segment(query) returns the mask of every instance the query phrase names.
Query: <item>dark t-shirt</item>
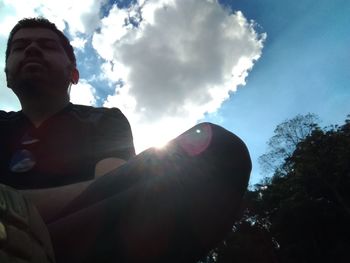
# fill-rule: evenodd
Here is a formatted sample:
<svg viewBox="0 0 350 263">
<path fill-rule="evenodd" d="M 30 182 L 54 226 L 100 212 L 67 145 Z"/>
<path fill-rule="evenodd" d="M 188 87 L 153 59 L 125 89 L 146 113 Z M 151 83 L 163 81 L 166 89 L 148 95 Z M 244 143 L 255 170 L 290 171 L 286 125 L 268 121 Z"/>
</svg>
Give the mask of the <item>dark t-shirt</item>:
<svg viewBox="0 0 350 263">
<path fill-rule="evenodd" d="M 114 157 L 127 160 L 135 154 L 131 129 L 128 121 L 118 108 L 96 108 L 71 104 L 44 122 L 36 129 L 22 112 L 8 112 L 0 111 L 0 183 L 6 184 L 19 189 L 25 189 L 55 187 L 91 179 L 94 177 L 94 171 L 96 163 L 105 158 Z"/>
</svg>

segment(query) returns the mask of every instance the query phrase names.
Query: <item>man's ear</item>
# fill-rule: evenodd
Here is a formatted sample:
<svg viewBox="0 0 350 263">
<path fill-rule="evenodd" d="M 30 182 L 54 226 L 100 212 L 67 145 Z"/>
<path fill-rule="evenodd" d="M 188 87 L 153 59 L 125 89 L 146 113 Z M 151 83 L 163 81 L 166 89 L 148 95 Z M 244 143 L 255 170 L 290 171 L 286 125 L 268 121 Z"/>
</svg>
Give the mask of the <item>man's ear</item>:
<svg viewBox="0 0 350 263">
<path fill-rule="evenodd" d="M 79 73 L 78 69 L 74 67 L 72 70 L 71 77 L 71 83 L 73 84 L 77 84 L 79 80 Z"/>
</svg>

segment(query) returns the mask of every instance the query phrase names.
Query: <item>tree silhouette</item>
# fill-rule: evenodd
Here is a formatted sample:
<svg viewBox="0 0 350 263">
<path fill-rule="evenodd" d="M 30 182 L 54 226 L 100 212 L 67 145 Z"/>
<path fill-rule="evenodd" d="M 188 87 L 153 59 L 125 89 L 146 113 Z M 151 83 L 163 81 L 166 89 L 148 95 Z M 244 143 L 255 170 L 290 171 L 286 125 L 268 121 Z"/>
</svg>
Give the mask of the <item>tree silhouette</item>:
<svg viewBox="0 0 350 263">
<path fill-rule="evenodd" d="M 285 175 L 289 172 L 289 167 L 285 160 L 291 157 L 291 156 L 299 142 L 303 140 L 315 130 L 319 128 L 318 123 L 318 117 L 314 114 L 309 113 L 305 115 L 298 115 L 292 119 L 288 119 L 281 123 L 275 128 L 273 137 L 270 138 L 268 142 L 268 152 L 259 157 L 259 162 L 264 172 L 269 175 L 271 174 L 277 173 Z"/>
<path fill-rule="evenodd" d="M 232 231 L 224 242 L 211 252 L 210 263 L 247 262 L 270 262 L 274 263 L 315 262 L 337 262 L 341 263 L 350 262 L 350 162 L 350 115 L 342 126 L 333 126 L 322 129 L 314 122 L 314 115 L 304 116 L 299 116 L 277 126 L 274 139 L 269 141 L 272 149 L 284 148 L 286 150 L 273 152 L 278 156 L 272 156 L 273 151 L 269 152 L 273 158 L 278 159 L 282 162 L 275 167 L 274 175 L 270 179 L 256 185 L 254 190 L 246 192 L 241 218 L 233 227 Z M 276 142 L 276 146 L 272 146 L 272 142 Z"/>
</svg>

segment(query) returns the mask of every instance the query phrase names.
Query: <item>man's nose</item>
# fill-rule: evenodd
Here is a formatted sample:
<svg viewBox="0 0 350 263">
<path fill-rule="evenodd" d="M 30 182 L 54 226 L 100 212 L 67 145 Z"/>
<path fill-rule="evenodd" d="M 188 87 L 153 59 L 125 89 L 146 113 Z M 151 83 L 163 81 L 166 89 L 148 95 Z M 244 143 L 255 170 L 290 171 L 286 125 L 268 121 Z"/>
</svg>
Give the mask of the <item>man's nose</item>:
<svg viewBox="0 0 350 263">
<path fill-rule="evenodd" d="M 25 55 L 42 55 L 42 51 L 39 45 L 34 41 L 32 42 L 26 47 L 25 51 Z"/>
</svg>

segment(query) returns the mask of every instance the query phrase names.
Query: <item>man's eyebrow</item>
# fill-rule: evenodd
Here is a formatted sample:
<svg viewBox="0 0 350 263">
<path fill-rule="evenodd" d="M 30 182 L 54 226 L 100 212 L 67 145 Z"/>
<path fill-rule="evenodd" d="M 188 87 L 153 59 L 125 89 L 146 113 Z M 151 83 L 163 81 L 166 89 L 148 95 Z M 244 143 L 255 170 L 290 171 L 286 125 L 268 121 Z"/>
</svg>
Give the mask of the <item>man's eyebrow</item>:
<svg viewBox="0 0 350 263">
<path fill-rule="evenodd" d="M 44 37 L 42 37 L 33 39 L 27 38 L 18 38 L 12 41 L 12 44 L 17 43 L 29 42 L 34 40 L 35 41 L 47 41 L 60 42 L 57 39 Z"/>
</svg>

